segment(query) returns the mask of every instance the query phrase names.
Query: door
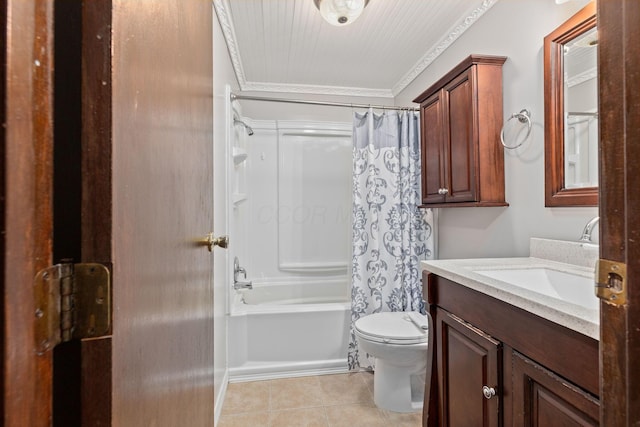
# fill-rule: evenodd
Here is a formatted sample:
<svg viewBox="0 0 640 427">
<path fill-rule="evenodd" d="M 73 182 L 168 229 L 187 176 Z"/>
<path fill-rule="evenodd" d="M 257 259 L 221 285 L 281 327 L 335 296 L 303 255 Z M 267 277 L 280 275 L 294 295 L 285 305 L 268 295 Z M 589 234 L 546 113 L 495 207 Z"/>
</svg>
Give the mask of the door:
<svg viewBox="0 0 640 427">
<path fill-rule="evenodd" d="M 81 147 L 81 182 L 74 183 L 79 189 L 80 244 L 82 260 L 106 262 L 113 270 L 113 324 L 111 337 L 79 343 L 75 368 L 79 373 L 80 419 L 84 425 L 188 425 L 213 425 L 213 258 L 201 241 L 213 226 L 212 4 L 200 1 L 130 2 L 126 0 L 98 0 L 83 3 L 81 51 L 80 118 L 77 130 Z M 3 397 L 0 411 L 5 426 L 45 426 L 51 424 L 53 402 L 52 376 L 60 376 L 49 352 L 39 357 L 33 351 L 31 284 L 36 271 L 52 263 L 52 243 L 65 238 L 63 226 L 53 235 L 52 170 L 64 163 L 53 162 L 52 123 L 53 77 L 51 56 L 54 4 L 50 1 L 31 2 L 0 0 L 3 29 L 12 37 L 2 38 L 4 59 L 2 71 L 3 105 L 2 155 L 3 281 L 3 330 L 2 334 Z M 69 24 L 63 16 L 55 25 Z"/>
<path fill-rule="evenodd" d="M 599 426 L 599 407 L 597 399 L 547 369 L 515 351 L 511 351 L 511 356 L 506 359 L 512 361 L 512 372 L 511 379 L 505 378 L 505 381 L 512 380 L 511 385 L 514 425 L 529 427 L 540 426 L 552 427 L 557 426 Z"/>
<path fill-rule="evenodd" d="M 477 200 L 477 177 L 476 173 L 478 142 L 476 116 L 476 98 L 474 94 L 476 87 L 474 74 L 477 67 L 473 66 L 457 77 L 444 88 L 446 104 L 445 128 L 448 136 L 446 140 L 448 144 L 445 168 L 445 174 L 448 192 L 445 197 L 447 202 L 464 202 Z"/>
<path fill-rule="evenodd" d="M 638 74 L 640 62 L 640 2 L 627 0 L 598 1 L 599 64 L 600 182 L 600 258 L 627 263 L 627 303 L 620 307 L 601 302 L 600 372 L 601 376 L 601 426 L 637 425 L 640 421 L 640 406 L 637 401 L 640 394 L 640 331 L 637 327 L 640 323 L 640 241 L 637 237 L 640 232 L 640 177 L 637 171 L 640 160 L 640 81 Z"/>
<path fill-rule="evenodd" d="M 500 426 L 500 386 L 501 368 L 499 364 L 502 359 L 501 352 L 501 343 L 481 331 L 442 309 L 438 309 L 436 318 L 437 348 L 437 366 L 441 368 L 438 373 L 442 394 L 441 398 L 440 419 L 443 426 L 452 427 L 478 426 L 495 427 Z"/>
<path fill-rule="evenodd" d="M 446 158 L 445 153 L 444 110 L 444 103 L 442 98 L 443 92 L 438 91 L 421 104 L 421 135 L 422 165 L 422 204 L 437 203 L 441 203 L 445 201 L 445 197 L 441 190 L 446 187 L 445 176 L 445 164 Z"/>
</svg>

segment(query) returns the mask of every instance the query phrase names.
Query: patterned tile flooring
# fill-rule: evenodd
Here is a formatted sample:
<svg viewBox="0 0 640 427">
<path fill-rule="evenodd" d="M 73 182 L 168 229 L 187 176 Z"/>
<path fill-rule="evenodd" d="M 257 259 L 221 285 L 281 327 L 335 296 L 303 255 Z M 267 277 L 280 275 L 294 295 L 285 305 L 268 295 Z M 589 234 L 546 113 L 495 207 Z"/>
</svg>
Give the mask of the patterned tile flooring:
<svg viewBox="0 0 640 427">
<path fill-rule="evenodd" d="M 355 427 L 359 426 L 374 427 L 421 427 L 421 413 L 403 414 L 382 410 L 376 407 L 373 401 L 373 373 L 353 373 L 291 378 L 229 384 L 218 425 L 218 427 L 343 427 Z"/>
</svg>

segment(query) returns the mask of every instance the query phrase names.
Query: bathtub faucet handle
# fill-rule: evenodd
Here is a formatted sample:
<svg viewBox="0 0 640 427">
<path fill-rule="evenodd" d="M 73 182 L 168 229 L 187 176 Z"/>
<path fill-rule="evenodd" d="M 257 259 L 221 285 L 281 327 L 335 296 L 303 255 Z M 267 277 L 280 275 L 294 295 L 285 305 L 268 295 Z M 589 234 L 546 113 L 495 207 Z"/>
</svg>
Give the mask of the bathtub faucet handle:
<svg viewBox="0 0 640 427">
<path fill-rule="evenodd" d="M 245 281 L 247 277 L 245 268 L 241 267 L 239 263 L 238 257 L 234 257 L 234 283 L 238 283 L 238 274 L 242 274 Z"/>
</svg>

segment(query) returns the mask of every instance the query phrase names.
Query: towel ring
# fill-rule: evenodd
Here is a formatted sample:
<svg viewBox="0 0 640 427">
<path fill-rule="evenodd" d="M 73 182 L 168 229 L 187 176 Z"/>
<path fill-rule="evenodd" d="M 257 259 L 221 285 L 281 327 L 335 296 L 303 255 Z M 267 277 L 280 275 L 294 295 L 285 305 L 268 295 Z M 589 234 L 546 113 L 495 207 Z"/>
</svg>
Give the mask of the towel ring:
<svg viewBox="0 0 640 427">
<path fill-rule="evenodd" d="M 507 149 L 514 149 L 520 147 L 528 138 L 531 132 L 532 128 L 532 124 L 529 110 L 523 109 L 518 113 L 514 113 L 508 118 L 507 122 L 514 118 L 515 118 L 521 123 L 527 123 L 527 132 L 525 136 L 522 141 L 515 145 L 511 146 L 506 145 L 504 138 L 504 124 L 500 133 L 500 139 L 503 146 Z"/>
</svg>

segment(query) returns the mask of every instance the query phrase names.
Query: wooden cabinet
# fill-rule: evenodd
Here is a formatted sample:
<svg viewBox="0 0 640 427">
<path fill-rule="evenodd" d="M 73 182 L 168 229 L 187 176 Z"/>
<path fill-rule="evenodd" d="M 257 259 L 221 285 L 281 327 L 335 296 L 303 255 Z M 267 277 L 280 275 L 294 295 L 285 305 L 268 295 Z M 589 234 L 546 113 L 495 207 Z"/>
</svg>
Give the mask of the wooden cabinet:
<svg viewBox="0 0 640 427">
<path fill-rule="evenodd" d="M 441 402 L 442 426 L 499 426 L 499 394 L 491 396 L 498 388 L 500 375 L 501 343 L 459 318 L 443 310 L 437 310 L 437 346 L 440 350 L 437 355 L 437 364 L 440 368 L 438 372 L 438 381 L 442 394 Z M 487 394 L 487 399 L 483 393 L 484 389 Z"/>
<path fill-rule="evenodd" d="M 599 405 L 597 399 L 540 365 L 514 350 L 511 355 L 512 368 L 513 420 L 513 425 L 530 427 L 541 426 L 599 426 Z"/>
<path fill-rule="evenodd" d="M 506 57 L 471 55 L 413 101 L 421 104 L 422 200 L 423 205 L 434 207 L 463 206 L 506 206 L 504 191 L 504 153 L 499 137 L 503 119 L 502 100 L 502 66 Z"/>
<path fill-rule="evenodd" d="M 437 380 L 431 382 L 430 402 L 425 402 L 426 414 L 423 425 L 452 427 L 463 426 L 587 426 L 598 425 L 599 408 L 598 341 L 444 278 L 424 272 L 425 295 L 435 326 L 434 361 L 432 374 Z"/>
</svg>

